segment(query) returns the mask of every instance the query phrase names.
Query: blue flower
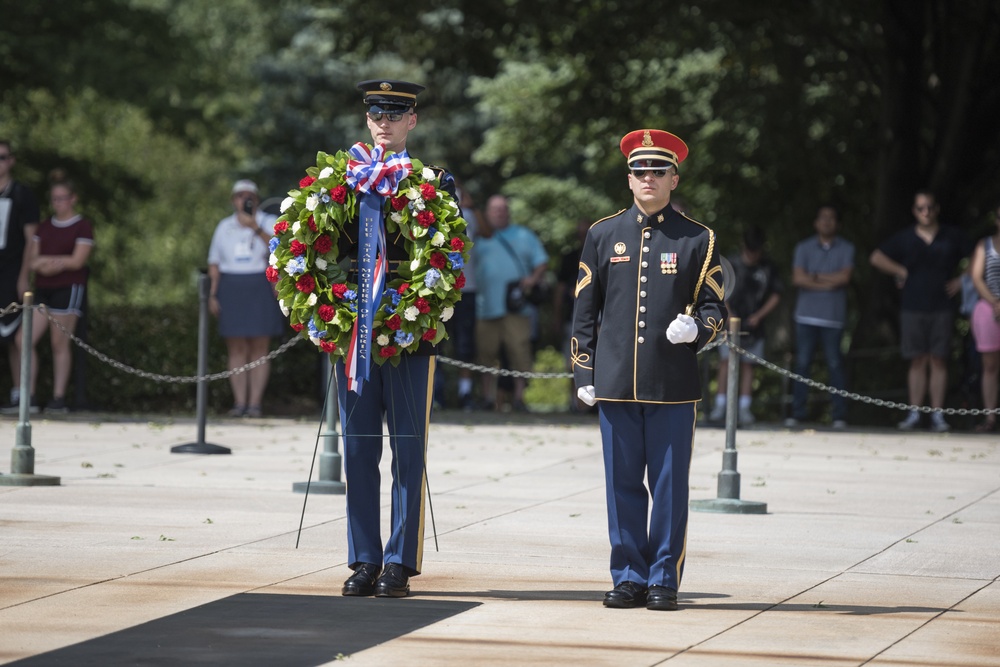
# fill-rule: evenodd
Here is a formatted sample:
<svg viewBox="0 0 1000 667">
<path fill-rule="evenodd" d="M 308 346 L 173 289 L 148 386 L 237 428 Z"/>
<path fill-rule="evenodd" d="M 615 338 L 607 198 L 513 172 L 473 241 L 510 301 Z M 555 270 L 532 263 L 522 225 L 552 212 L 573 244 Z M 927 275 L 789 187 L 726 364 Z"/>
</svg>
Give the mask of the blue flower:
<svg viewBox="0 0 1000 667">
<path fill-rule="evenodd" d="M 276 237 L 272 237 L 268 243 L 269 252 L 274 253 L 277 248 L 280 244 L 280 240 Z"/>
<path fill-rule="evenodd" d="M 347 301 L 357 300 L 357 295 L 356 291 L 348 289 L 344 292 L 343 299 Z"/>
<path fill-rule="evenodd" d="M 382 308 L 386 313 L 393 314 L 395 313 L 395 308 L 390 304 L 384 304 L 386 305 Z"/>
<path fill-rule="evenodd" d="M 441 278 L 441 273 L 436 269 L 432 268 L 427 271 L 425 275 L 424 282 L 425 286 L 429 288 L 433 288 Z"/>
<path fill-rule="evenodd" d="M 438 230 L 432 225 L 428 227 L 427 232 L 428 230 L 427 238 L 432 238 L 436 234 Z"/>
<path fill-rule="evenodd" d="M 458 270 L 464 267 L 464 262 L 461 253 L 457 252 L 448 253 L 448 257 L 454 270 Z"/>
<path fill-rule="evenodd" d="M 310 338 L 322 338 L 326 337 L 328 332 L 324 330 L 319 330 L 316 325 L 314 318 L 310 318 L 308 325 L 307 324 Z"/>
<path fill-rule="evenodd" d="M 298 256 L 293 258 L 288 262 L 285 270 L 289 275 L 293 276 L 301 274 L 305 272 L 305 256 Z"/>
<path fill-rule="evenodd" d="M 414 340 L 414 336 L 412 333 L 408 333 L 401 330 L 397 330 L 395 334 L 395 341 L 400 345 L 404 347 L 410 345 Z"/>
<path fill-rule="evenodd" d="M 393 290 L 390 293 L 390 297 L 393 306 L 398 305 L 402 297 L 397 291 Z"/>
</svg>

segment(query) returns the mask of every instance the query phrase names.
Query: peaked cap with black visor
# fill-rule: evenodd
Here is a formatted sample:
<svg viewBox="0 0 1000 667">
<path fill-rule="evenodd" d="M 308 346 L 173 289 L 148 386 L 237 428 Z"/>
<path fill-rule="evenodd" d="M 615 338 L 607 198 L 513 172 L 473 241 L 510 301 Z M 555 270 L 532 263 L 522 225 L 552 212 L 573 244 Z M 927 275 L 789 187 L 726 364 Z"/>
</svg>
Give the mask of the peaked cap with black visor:
<svg viewBox="0 0 1000 667">
<path fill-rule="evenodd" d="M 364 91 L 364 103 L 369 113 L 404 113 L 416 107 L 416 97 L 426 87 L 414 83 L 396 80 L 380 79 L 378 80 L 369 80 L 358 83 L 357 88 Z"/>
<path fill-rule="evenodd" d="M 688 147 L 680 138 L 666 131 L 651 129 L 642 129 L 630 132 L 623 137 L 620 143 L 620 149 L 627 159 L 629 169 L 635 171 L 642 171 L 664 169 L 672 166 L 677 171 L 679 164 L 688 156 Z"/>
</svg>

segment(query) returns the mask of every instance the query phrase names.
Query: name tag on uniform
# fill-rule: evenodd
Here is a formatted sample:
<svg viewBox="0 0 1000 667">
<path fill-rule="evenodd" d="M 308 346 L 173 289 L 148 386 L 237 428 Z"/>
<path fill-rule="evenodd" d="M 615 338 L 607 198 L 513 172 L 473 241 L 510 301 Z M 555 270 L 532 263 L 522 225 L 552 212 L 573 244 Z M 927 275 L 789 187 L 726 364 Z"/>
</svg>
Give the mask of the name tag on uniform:
<svg viewBox="0 0 1000 667">
<path fill-rule="evenodd" d="M 626 262 L 630 261 L 630 256 L 614 256 L 610 258 L 610 262 L 613 263 Z"/>
</svg>

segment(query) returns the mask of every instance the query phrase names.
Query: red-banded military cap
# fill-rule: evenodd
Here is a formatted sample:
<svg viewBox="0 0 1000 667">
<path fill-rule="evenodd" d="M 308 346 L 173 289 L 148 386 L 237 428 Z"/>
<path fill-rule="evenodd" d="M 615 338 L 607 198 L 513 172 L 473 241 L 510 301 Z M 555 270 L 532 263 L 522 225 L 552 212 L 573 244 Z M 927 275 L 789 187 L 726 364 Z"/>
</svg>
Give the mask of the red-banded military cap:
<svg viewBox="0 0 1000 667">
<path fill-rule="evenodd" d="M 426 87 L 414 83 L 396 80 L 380 79 L 363 81 L 357 84 L 357 88 L 364 91 L 364 102 L 370 112 L 386 113 L 406 111 L 417 106 L 416 97 Z"/>
<path fill-rule="evenodd" d="M 672 166 L 677 169 L 679 164 L 688 156 L 688 147 L 680 138 L 666 131 L 651 129 L 643 129 L 630 132 L 623 137 L 620 143 L 620 149 L 626 157 L 630 169 L 636 170 L 659 169 Z"/>
</svg>

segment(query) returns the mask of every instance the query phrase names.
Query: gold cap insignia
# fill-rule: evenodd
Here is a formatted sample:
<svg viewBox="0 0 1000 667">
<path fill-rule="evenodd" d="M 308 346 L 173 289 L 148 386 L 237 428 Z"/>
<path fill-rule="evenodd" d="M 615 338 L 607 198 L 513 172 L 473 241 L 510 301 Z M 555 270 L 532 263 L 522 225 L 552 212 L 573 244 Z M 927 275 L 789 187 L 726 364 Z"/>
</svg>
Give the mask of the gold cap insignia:
<svg viewBox="0 0 1000 667">
<path fill-rule="evenodd" d="M 386 82 L 382 82 L 379 87 L 383 91 L 388 91 L 392 90 L 392 86 L 390 83 Z"/>
<path fill-rule="evenodd" d="M 652 147 L 654 144 L 649 131 L 645 130 L 643 135 L 642 144 L 640 144 L 644 147 Z"/>
<path fill-rule="evenodd" d="M 615 252 L 620 255 L 626 251 L 626 244 L 622 242 L 617 242 L 614 247 Z"/>
</svg>

